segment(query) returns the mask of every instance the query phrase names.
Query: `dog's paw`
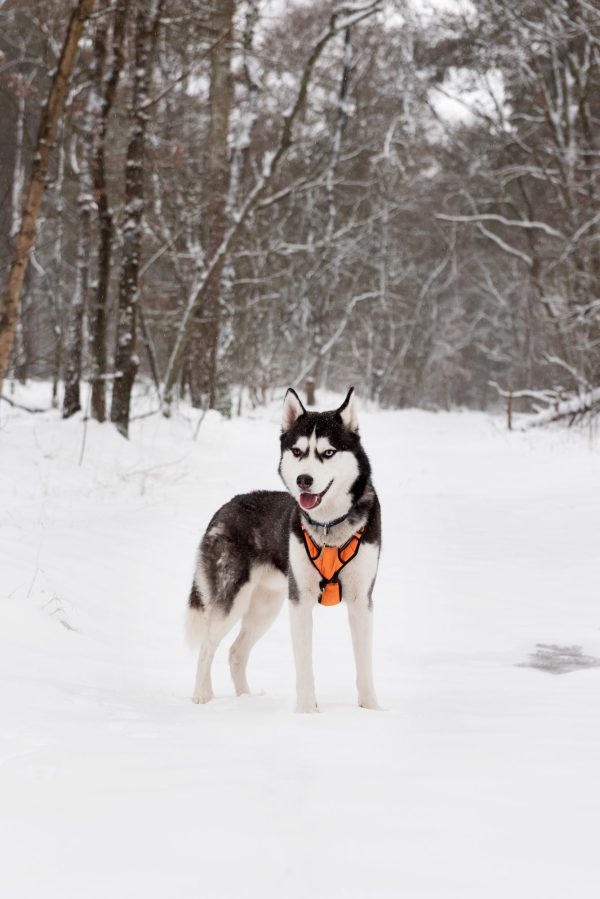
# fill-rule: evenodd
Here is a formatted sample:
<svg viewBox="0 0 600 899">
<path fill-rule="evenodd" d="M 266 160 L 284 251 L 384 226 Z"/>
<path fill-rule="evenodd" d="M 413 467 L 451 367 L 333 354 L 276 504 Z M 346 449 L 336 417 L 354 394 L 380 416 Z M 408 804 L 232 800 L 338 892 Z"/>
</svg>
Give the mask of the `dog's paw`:
<svg viewBox="0 0 600 899">
<path fill-rule="evenodd" d="M 298 698 L 296 706 L 296 713 L 306 714 L 309 713 L 318 713 L 319 711 L 316 699 L 312 698 Z"/>
<path fill-rule="evenodd" d="M 365 697 L 359 697 L 358 703 L 359 707 L 371 710 L 383 711 L 382 707 L 379 704 L 375 696 L 367 696 Z"/>
<path fill-rule="evenodd" d="M 237 687 L 235 689 L 236 695 L 237 697 L 246 696 L 253 696 L 252 692 L 246 684 L 245 686 Z"/>
<path fill-rule="evenodd" d="M 192 697 L 192 702 L 196 704 L 205 704 L 214 698 L 214 694 L 211 692 L 196 692 Z"/>
</svg>

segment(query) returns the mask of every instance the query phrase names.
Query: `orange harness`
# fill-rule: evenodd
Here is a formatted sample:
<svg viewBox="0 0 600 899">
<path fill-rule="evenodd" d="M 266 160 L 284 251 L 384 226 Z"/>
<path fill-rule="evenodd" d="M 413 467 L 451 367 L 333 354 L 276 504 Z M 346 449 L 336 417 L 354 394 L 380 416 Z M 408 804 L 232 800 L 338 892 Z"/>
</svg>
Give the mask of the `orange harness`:
<svg viewBox="0 0 600 899">
<path fill-rule="evenodd" d="M 310 560 L 322 576 L 319 586 L 321 591 L 318 601 L 321 605 L 330 606 L 340 603 L 342 598 L 342 586 L 338 579 L 339 572 L 357 555 L 362 537 L 364 533 L 364 528 L 357 532 L 341 547 L 329 546 L 320 546 L 315 543 L 304 528 L 302 528 L 305 547 Z"/>
</svg>

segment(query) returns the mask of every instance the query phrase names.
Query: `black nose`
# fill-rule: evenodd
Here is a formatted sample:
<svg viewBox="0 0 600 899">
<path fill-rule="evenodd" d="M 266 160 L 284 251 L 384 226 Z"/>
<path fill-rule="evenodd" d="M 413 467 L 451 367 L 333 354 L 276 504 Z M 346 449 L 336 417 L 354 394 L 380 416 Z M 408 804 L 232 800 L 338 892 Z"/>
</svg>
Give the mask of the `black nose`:
<svg viewBox="0 0 600 899">
<path fill-rule="evenodd" d="M 313 482 L 312 476 L 308 475 L 299 475 L 297 478 L 297 484 L 301 490 L 308 490 L 311 486 Z"/>
</svg>

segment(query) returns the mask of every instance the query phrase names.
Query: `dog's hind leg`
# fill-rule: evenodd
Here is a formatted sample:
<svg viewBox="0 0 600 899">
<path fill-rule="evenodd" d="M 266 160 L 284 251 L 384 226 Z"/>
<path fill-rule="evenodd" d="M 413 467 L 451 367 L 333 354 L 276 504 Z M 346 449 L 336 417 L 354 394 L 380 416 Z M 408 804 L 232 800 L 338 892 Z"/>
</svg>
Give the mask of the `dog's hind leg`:
<svg viewBox="0 0 600 899">
<path fill-rule="evenodd" d="M 231 675 L 237 695 L 251 693 L 246 676 L 246 671 L 249 655 L 254 645 L 265 633 L 274 621 L 282 606 L 285 595 L 285 581 L 282 589 L 268 589 L 259 583 L 254 589 L 248 609 L 243 618 L 240 632 L 230 649 L 229 660 Z"/>
<path fill-rule="evenodd" d="M 200 638 L 200 644 L 194 693 L 192 698 L 195 703 L 204 704 L 211 700 L 214 696 L 211 677 L 211 668 L 215 653 L 222 640 L 246 611 L 249 605 L 253 587 L 250 582 L 246 582 L 238 591 L 229 611 L 225 611 L 218 605 L 209 605 L 204 612 L 204 620 Z"/>
</svg>

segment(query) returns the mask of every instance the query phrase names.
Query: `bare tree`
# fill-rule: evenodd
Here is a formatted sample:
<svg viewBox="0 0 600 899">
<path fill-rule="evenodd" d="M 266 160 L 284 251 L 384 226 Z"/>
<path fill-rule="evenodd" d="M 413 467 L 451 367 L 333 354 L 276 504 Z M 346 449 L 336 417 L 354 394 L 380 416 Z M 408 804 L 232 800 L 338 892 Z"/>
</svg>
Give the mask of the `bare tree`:
<svg viewBox="0 0 600 899">
<path fill-rule="evenodd" d="M 116 338 L 115 369 L 111 411 L 111 420 L 124 436 L 128 435 L 131 393 L 139 362 L 136 350 L 137 309 L 139 295 L 139 280 L 144 204 L 144 155 L 147 118 L 147 106 L 154 62 L 154 53 L 158 36 L 162 0 L 154 0 L 148 7 L 142 1 L 138 6 L 135 32 L 134 75 L 130 137 L 127 150 L 125 174 L 125 223 L 123 227 L 123 244 L 121 274 L 119 284 L 119 307 Z"/>
<path fill-rule="evenodd" d="M 2 299 L 2 306 L 0 310 L 0 395 L 6 373 L 18 318 L 23 282 L 35 239 L 37 222 L 40 206 L 46 183 L 46 175 L 57 121 L 61 113 L 69 79 L 74 66 L 80 37 L 85 23 L 93 10 L 94 0 L 79 0 L 71 15 L 58 65 L 52 81 L 49 95 L 41 117 L 32 169 L 19 231 L 16 235 L 14 257 Z"/>
<path fill-rule="evenodd" d="M 101 422 L 106 418 L 107 336 L 107 305 L 110 279 L 112 247 L 114 226 L 111 205 L 109 200 L 106 167 L 106 147 L 109 125 L 109 120 L 115 99 L 118 83 L 125 63 L 124 40 L 127 19 L 132 0 L 116 0 L 113 16 L 111 50 L 112 56 L 108 67 L 103 64 L 104 77 L 102 83 L 103 88 L 90 165 L 95 199 L 97 205 L 99 234 L 98 245 L 98 274 L 89 316 L 89 340 L 92 366 L 91 379 L 91 415 Z M 96 51 L 99 59 L 104 59 L 109 49 L 97 40 Z"/>
<path fill-rule="evenodd" d="M 324 50 L 337 34 L 344 31 L 357 22 L 373 15 L 381 6 L 379 0 L 351 5 L 347 7 L 342 4 L 334 9 L 327 27 L 313 45 L 303 68 L 294 100 L 289 110 L 284 114 L 276 146 L 265 155 L 262 173 L 235 213 L 232 222 L 224 234 L 220 244 L 207 262 L 203 273 L 191 290 L 169 360 L 164 380 L 163 397 L 165 410 L 168 414 L 173 388 L 177 378 L 181 359 L 191 333 L 195 313 L 220 277 L 224 263 L 228 256 L 235 241 L 253 210 L 264 200 L 275 179 L 280 164 L 292 145 L 294 124 L 305 106 L 310 82 L 316 64 Z"/>
<path fill-rule="evenodd" d="M 233 76 L 231 71 L 234 39 L 233 29 L 236 6 L 235 0 L 225 0 L 216 6 L 211 19 L 211 26 L 218 38 L 210 59 L 210 85 L 208 99 L 208 127 L 203 156 L 201 241 L 203 259 L 211 259 L 223 239 L 228 223 L 231 161 L 229 150 L 230 121 L 233 97 Z M 216 400 L 217 365 L 221 318 L 223 261 L 211 282 L 201 307 L 196 312 L 189 357 L 192 401 L 199 406 L 201 393 L 206 390 L 209 407 L 215 407 Z"/>
<path fill-rule="evenodd" d="M 80 388 L 82 357 L 83 323 L 88 291 L 92 232 L 92 218 L 95 207 L 94 187 L 91 166 L 98 129 L 105 61 L 108 24 L 107 5 L 104 1 L 99 8 L 102 14 L 95 24 L 91 68 L 87 100 L 81 118 L 81 144 L 79 153 L 73 152 L 71 157 L 77 159 L 77 172 L 79 183 L 77 203 L 78 225 L 75 284 L 68 310 L 64 352 L 65 362 L 63 417 L 68 418 L 81 409 Z"/>
<path fill-rule="evenodd" d="M 231 410 L 234 390 L 238 404 L 263 401 L 279 385 L 313 379 L 315 387 L 339 388 L 349 381 L 382 405 L 447 407 L 457 403 L 484 407 L 496 399 L 490 382 L 512 386 L 517 407 L 541 393 L 554 405 L 590 409 L 600 370 L 600 318 L 598 164 L 600 14 L 587 0 L 481 1 L 468 15 L 426 20 L 404 4 L 402 21 L 386 15 L 388 6 L 367 0 L 267 6 L 255 0 L 168 0 L 151 57 L 152 77 L 142 85 L 136 12 L 150 17 L 155 5 L 135 0 L 102 0 L 79 73 L 71 82 L 70 109 L 58 134 L 57 162 L 46 173 L 51 185 L 38 220 L 39 238 L 26 282 L 12 362 L 14 374 L 55 378 L 64 355 L 72 359 L 62 308 L 82 312 L 83 278 L 89 268 L 88 345 L 74 341 L 92 381 L 92 413 L 102 421 L 112 366 L 107 360 L 107 338 L 117 335 L 112 416 L 124 434 L 135 370 L 162 386 L 165 412 L 176 390 L 191 391 L 193 404 Z M 31 97 L 46 96 L 49 77 L 43 58 L 58 56 L 55 25 L 25 14 L 1 9 L 0 51 L 8 60 L 0 69 L 0 109 L 13 125 L 0 136 L 0 191 L 9 201 L 20 194 L 19 174 L 29 163 L 34 102 L 19 105 L 14 78 L 31 80 Z M 465 114 L 452 120 L 435 99 L 453 95 Z M 90 67 L 97 81 L 95 117 L 86 114 Z M 5 204 L 6 237 L 18 202 Z M 21 159 L 5 132 L 20 132 Z M 136 354 L 137 330 L 146 353 Z M 0 266 L 7 252 L 0 236 Z"/>
</svg>

